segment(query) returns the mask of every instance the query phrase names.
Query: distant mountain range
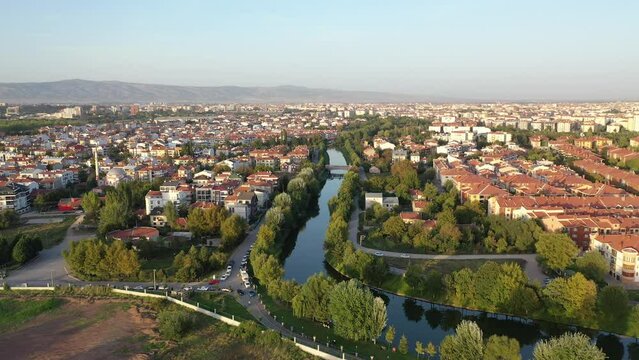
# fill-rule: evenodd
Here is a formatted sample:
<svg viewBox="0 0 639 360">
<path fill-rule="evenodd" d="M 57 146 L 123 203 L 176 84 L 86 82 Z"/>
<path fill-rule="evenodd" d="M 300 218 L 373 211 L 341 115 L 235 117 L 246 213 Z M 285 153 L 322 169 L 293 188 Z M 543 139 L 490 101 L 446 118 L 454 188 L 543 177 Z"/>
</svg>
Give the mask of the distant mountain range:
<svg viewBox="0 0 639 360">
<path fill-rule="evenodd" d="M 161 102 L 168 103 L 280 103 L 325 102 L 359 103 L 368 102 L 411 102 L 424 101 L 445 102 L 453 99 L 434 99 L 422 96 L 366 91 L 350 91 L 310 88 L 294 86 L 256 87 L 224 86 L 214 87 L 181 86 L 131 83 L 115 81 L 64 80 L 51 82 L 11 83 L 0 83 L 0 102 L 25 104 L 48 103 L 73 104 L 115 104 Z"/>
</svg>

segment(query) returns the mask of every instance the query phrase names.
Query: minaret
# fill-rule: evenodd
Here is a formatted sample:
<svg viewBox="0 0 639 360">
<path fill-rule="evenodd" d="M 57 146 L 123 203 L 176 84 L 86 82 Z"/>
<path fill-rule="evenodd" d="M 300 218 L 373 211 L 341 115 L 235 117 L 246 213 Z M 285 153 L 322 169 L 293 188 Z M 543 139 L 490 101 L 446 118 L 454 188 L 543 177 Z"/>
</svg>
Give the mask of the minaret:
<svg viewBox="0 0 639 360">
<path fill-rule="evenodd" d="M 95 175 L 95 179 L 97 184 L 99 184 L 99 168 L 98 155 L 97 148 L 93 148 L 94 156 Z"/>
</svg>

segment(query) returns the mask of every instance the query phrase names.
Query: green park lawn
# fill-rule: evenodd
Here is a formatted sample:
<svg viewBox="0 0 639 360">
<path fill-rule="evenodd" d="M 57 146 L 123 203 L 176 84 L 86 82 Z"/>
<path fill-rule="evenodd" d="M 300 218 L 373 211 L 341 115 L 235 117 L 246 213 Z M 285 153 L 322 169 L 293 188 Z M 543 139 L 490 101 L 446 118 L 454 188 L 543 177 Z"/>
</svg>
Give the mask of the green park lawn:
<svg viewBox="0 0 639 360">
<path fill-rule="evenodd" d="M 45 224 L 26 225 L 0 231 L 0 235 L 8 238 L 12 238 L 21 233 L 28 234 L 32 234 L 37 236 L 42 240 L 43 248 L 50 248 L 60 243 L 64 239 L 67 230 L 75 220 L 75 217 L 66 217 L 62 222 Z"/>
<path fill-rule="evenodd" d="M 199 292 L 190 297 L 191 303 L 197 302 L 202 307 L 211 311 L 215 310 L 222 315 L 229 317 L 234 314 L 236 320 L 240 321 L 249 320 L 255 321 L 254 317 L 240 304 L 235 299 L 233 296 L 227 293 L 217 292 Z"/>
</svg>

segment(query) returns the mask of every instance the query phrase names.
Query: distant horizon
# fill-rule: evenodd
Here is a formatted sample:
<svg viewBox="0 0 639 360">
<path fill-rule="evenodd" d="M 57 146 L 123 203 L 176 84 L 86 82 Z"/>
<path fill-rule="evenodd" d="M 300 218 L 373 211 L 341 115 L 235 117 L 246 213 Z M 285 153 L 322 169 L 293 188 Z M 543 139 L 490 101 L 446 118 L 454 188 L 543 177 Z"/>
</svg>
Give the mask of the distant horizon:
<svg viewBox="0 0 639 360">
<path fill-rule="evenodd" d="M 388 94 L 386 95 L 413 97 L 417 98 L 422 97 L 438 97 L 440 100 L 376 101 L 380 103 L 386 102 L 391 103 L 439 103 L 443 104 L 468 103 L 472 104 L 481 103 L 604 103 L 625 102 L 630 103 L 639 102 L 639 97 L 622 99 L 617 98 L 587 99 L 572 98 L 534 99 L 501 99 L 493 98 L 473 99 L 451 96 L 441 96 L 438 94 L 416 94 L 392 92 L 351 89 L 329 88 L 322 88 L 312 87 L 301 84 L 286 84 L 253 86 L 249 85 L 185 85 L 179 84 L 130 81 L 117 79 L 101 80 L 85 79 L 76 77 L 56 80 L 44 81 L 24 81 L 0 82 L 0 85 L 13 84 L 17 85 L 24 84 L 45 84 L 77 81 L 82 82 L 131 84 L 149 86 L 157 86 L 210 89 L 211 88 L 240 88 L 244 89 L 253 88 L 265 89 L 284 88 L 294 88 L 314 90 L 361 93 Z M 23 104 L 36 104 L 44 102 L 35 102 L 33 103 L 20 103 Z M 441 100 L 442 98 L 451 98 L 447 100 Z M 0 95 L 0 102 L 4 101 Z M 66 103 L 64 102 L 51 102 L 54 103 Z M 74 102 L 68 102 L 69 105 Z M 81 101 L 76 104 L 82 104 Z"/>
</svg>

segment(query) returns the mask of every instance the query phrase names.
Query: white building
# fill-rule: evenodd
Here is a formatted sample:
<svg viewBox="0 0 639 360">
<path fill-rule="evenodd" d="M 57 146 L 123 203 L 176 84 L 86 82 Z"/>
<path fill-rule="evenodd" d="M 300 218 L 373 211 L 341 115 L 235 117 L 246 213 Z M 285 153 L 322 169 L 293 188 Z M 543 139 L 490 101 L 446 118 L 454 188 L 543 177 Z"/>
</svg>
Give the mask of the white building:
<svg viewBox="0 0 639 360">
<path fill-rule="evenodd" d="M 388 210 L 391 210 L 397 206 L 399 206 L 399 201 L 397 197 L 386 197 L 381 193 L 365 193 L 365 208 L 367 209 L 374 205 L 373 204 L 377 203 Z"/>
<path fill-rule="evenodd" d="M 599 251 L 606 259 L 610 266 L 610 272 L 619 280 L 631 282 L 639 282 L 639 270 L 638 266 L 639 250 L 639 235 L 635 234 L 611 234 L 603 235 L 596 232 L 590 235 L 590 246 L 591 250 Z"/>
</svg>

